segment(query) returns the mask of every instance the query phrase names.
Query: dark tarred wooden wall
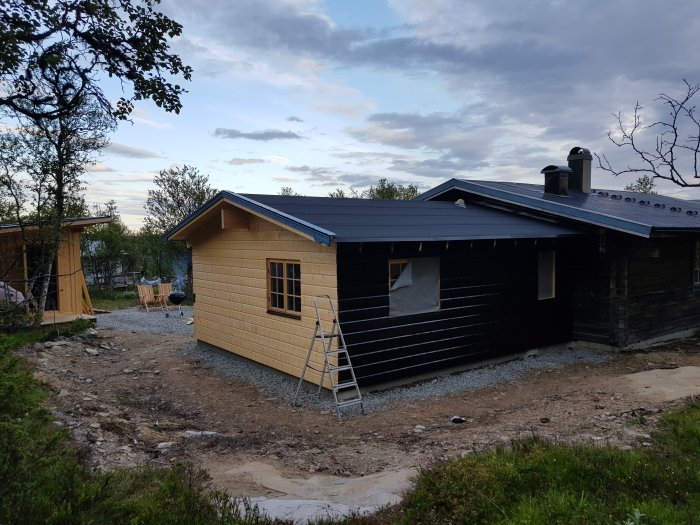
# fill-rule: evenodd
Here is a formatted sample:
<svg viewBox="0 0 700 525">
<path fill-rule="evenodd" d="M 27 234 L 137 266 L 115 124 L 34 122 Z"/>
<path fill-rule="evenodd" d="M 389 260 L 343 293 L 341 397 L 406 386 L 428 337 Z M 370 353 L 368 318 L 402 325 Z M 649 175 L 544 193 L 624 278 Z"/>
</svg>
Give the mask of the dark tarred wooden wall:
<svg viewBox="0 0 700 525">
<path fill-rule="evenodd" d="M 420 243 L 339 243 L 337 256 L 338 276 L 339 317 L 359 383 L 365 385 L 408 377 L 570 340 L 572 336 L 573 283 L 572 264 L 575 240 L 525 240 L 478 241 L 424 242 L 421 249 Z M 441 308 L 438 312 L 389 318 L 388 259 L 440 257 L 440 286 Z M 553 248 L 557 251 L 557 278 L 556 299 L 537 300 L 538 251 Z"/>
</svg>

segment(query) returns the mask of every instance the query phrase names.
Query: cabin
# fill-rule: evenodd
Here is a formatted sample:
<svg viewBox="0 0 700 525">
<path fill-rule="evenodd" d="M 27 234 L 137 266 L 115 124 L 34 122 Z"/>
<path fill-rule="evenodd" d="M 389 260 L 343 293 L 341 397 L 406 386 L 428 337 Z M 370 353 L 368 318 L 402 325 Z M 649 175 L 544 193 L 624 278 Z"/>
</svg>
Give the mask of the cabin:
<svg viewBox="0 0 700 525">
<path fill-rule="evenodd" d="M 557 250 L 557 271 L 563 270 L 561 258 L 573 261 L 567 270 L 574 278 L 572 285 L 571 340 L 617 348 L 640 347 L 657 341 L 694 334 L 700 327 L 700 203 L 658 195 L 616 190 L 592 189 L 591 184 L 591 152 L 585 148 L 575 147 L 570 152 L 565 166 L 548 166 L 543 169 L 544 185 L 489 181 L 450 180 L 422 194 L 418 199 L 449 201 L 462 198 L 469 205 L 478 205 L 530 216 L 587 232 L 574 246 L 574 251 L 564 254 Z"/>
<path fill-rule="evenodd" d="M 92 218 L 69 219 L 64 222 L 63 233 L 52 269 L 44 315 L 44 323 L 65 322 L 73 320 L 82 315 L 94 315 L 80 260 L 80 235 L 85 227 L 111 222 L 111 217 Z M 38 231 L 35 227 L 30 225 L 23 228 L 17 225 L 0 224 L 0 281 L 3 288 L 5 301 L 10 300 L 13 289 L 26 297 L 28 292 L 28 280 L 36 251 L 31 239 Z"/>
<path fill-rule="evenodd" d="M 485 361 L 503 359 L 529 350 L 576 341 L 606 347 L 626 347 L 700 328 L 700 204 L 668 197 L 590 189 L 590 152 L 574 147 L 566 165 L 544 168 L 544 185 L 451 179 L 411 201 L 386 201 L 269 195 L 246 195 L 223 191 L 166 234 L 166 239 L 186 241 L 192 247 L 196 339 L 299 377 L 315 325 L 314 296 L 330 295 L 335 305 L 359 385 L 364 387 L 431 375 Z M 319 351 L 311 368 L 320 370 L 322 363 Z M 321 318 L 330 322 L 331 313 L 323 309 Z M 318 384 L 319 373 L 305 376 Z"/>
</svg>

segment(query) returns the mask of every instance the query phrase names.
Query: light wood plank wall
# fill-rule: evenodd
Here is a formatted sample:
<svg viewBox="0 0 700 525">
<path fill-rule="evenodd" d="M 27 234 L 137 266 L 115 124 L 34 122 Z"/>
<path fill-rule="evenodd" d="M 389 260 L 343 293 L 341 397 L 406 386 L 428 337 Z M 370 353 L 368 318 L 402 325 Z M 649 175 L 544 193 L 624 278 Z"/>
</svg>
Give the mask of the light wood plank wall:
<svg viewBox="0 0 700 525">
<path fill-rule="evenodd" d="M 62 241 L 59 245 L 57 257 L 57 264 L 58 312 L 68 314 L 83 314 L 82 286 L 77 273 L 81 269 L 80 252 L 80 232 L 75 230 L 70 230 L 62 237 Z"/>
<path fill-rule="evenodd" d="M 193 281 L 196 298 L 194 310 L 195 320 L 195 335 L 197 339 L 279 370 L 296 377 L 300 375 L 315 326 L 314 295 L 330 295 L 336 307 L 337 296 L 336 245 L 328 247 L 305 238 L 298 234 L 226 204 L 226 224 L 233 225 L 223 229 L 219 210 L 187 236 L 193 252 Z M 302 319 L 293 319 L 267 313 L 267 270 L 266 263 L 268 259 L 299 260 L 301 267 Z M 315 370 L 321 370 L 323 361 L 319 342 L 313 354 L 311 365 Z M 324 328 L 329 327 L 332 316 L 324 303 L 322 313 Z M 305 378 L 318 385 L 320 373 L 309 369 Z"/>
</svg>

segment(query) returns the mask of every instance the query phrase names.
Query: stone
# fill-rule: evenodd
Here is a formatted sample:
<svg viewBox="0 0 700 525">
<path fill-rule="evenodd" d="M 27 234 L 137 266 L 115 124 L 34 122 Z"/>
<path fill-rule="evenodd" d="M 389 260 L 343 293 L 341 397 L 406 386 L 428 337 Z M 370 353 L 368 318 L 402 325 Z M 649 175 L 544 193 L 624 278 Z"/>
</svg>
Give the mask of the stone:
<svg viewBox="0 0 700 525">
<path fill-rule="evenodd" d="M 175 443 L 176 442 L 169 441 L 167 442 L 163 442 L 159 443 L 156 445 L 156 449 L 162 451 L 170 449 Z"/>
<path fill-rule="evenodd" d="M 122 370 L 122 372 L 127 374 L 130 373 L 131 373 L 135 370 L 128 368 L 126 368 Z"/>
<path fill-rule="evenodd" d="M 219 435 L 219 433 L 214 431 L 197 431 L 187 430 L 189 431 L 185 431 L 185 437 L 189 438 L 212 437 Z"/>
<path fill-rule="evenodd" d="M 541 417 L 540 420 L 541 423 L 546 424 L 550 422 L 551 421 L 550 418 L 546 417 Z"/>
<path fill-rule="evenodd" d="M 461 424 L 465 422 L 467 420 L 463 417 L 454 415 L 451 419 L 451 422 L 455 424 Z"/>
<path fill-rule="evenodd" d="M 84 352 L 91 356 L 96 356 L 100 355 L 100 352 L 94 348 L 86 347 L 84 349 Z"/>
<path fill-rule="evenodd" d="M 85 335 L 92 336 L 94 336 L 93 337 L 98 335 L 98 331 L 94 328 L 89 328 L 85 331 Z"/>
<path fill-rule="evenodd" d="M 100 429 L 101 427 L 100 423 L 94 422 L 96 423 L 91 423 L 89 426 L 94 429 Z"/>
</svg>

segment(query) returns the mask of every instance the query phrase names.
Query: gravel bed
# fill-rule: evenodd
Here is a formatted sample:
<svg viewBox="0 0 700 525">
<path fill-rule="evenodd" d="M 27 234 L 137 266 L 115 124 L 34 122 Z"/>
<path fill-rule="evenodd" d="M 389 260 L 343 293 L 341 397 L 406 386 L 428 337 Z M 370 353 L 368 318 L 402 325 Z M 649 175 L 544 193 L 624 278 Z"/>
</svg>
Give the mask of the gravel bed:
<svg viewBox="0 0 700 525">
<path fill-rule="evenodd" d="M 515 379 L 531 371 L 541 369 L 554 369 L 578 363 L 597 364 L 607 361 L 609 357 L 605 354 L 579 349 L 562 349 L 548 351 L 526 357 L 440 377 L 431 380 L 376 392 L 363 393 L 364 406 L 367 411 L 375 410 L 392 401 L 411 402 L 433 399 L 456 393 L 483 388 L 502 382 Z M 204 366 L 229 379 L 249 382 L 269 395 L 290 403 L 294 400 L 298 379 L 234 355 L 228 352 L 203 343 L 193 343 L 182 349 L 186 356 L 199 361 Z M 329 410 L 333 409 L 331 393 L 324 391 L 320 397 L 308 395 L 316 392 L 316 388 L 305 388 L 301 390 L 307 394 L 301 404 L 309 409 Z M 352 414 L 354 410 L 348 408 L 347 413 Z"/>
<path fill-rule="evenodd" d="M 564 348 L 534 354 L 530 356 L 440 377 L 430 380 L 376 392 L 363 393 L 364 406 L 367 411 L 375 410 L 392 401 L 411 402 L 433 399 L 456 393 L 488 387 L 498 383 L 515 379 L 530 371 L 542 369 L 554 369 L 578 363 L 597 364 L 609 360 L 608 355 L 588 350 Z M 226 378 L 250 383 L 267 394 L 289 403 L 294 400 L 298 379 L 204 343 L 193 342 L 180 349 L 185 356 L 199 361 L 203 366 Z M 138 308 L 128 308 L 97 316 L 97 327 L 136 332 L 177 334 L 193 336 L 193 326 L 184 322 L 193 315 L 191 307 L 183 307 L 184 317 L 180 317 L 178 310 L 171 310 L 168 318 L 159 308 L 148 312 Z M 302 390 L 301 404 L 309 409 L 332 410 L 333 404 L 330 392 L 324 391 L 320 397 L 313 396 L 317 389 L 305 386 Z M 356 412 L 350 408 L 346 411 L 348 415 Z"/>
<path fill-rule="evenodd" d="M 185 321 L 193 315 L 192 306 L 182 306 L 183 317 L 176 308 L 171 308 L 168 318 L 165 312 L 159 308 L 152 309 L 148 312 L 137 307 L 115 310 L 110 313 L 96 315 L 97 328 L 108 328 L 116 330 L 152 333 L 177 334 L 193 336 L 193 324 L 188 325 Z"/>
</svg>

